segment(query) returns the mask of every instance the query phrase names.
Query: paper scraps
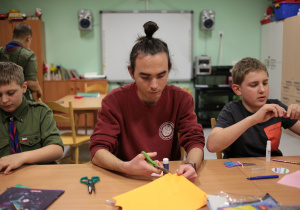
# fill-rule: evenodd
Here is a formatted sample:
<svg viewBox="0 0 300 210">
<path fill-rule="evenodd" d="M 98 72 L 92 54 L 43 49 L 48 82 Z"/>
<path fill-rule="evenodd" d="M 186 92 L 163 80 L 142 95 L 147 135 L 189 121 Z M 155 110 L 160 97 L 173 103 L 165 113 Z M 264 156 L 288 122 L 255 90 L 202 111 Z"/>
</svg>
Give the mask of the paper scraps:
<svg viewBox="0 0 300 210">
<path fill-rule="evenodd" d="M 299 188 L 300 190 L 300 170 L 299 170 L 295 172 L 290 174 L 285 175 L 284 177 L 280 179 L 277 183 L 289 186 Z"/>
</svg>

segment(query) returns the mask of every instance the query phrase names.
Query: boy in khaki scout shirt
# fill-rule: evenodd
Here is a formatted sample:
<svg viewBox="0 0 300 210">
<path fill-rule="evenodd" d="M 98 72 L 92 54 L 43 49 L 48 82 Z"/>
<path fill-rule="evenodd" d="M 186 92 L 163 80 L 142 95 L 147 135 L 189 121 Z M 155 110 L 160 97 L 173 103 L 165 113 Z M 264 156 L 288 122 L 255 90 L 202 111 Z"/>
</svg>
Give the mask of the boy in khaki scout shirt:
<svg viewBox="0 0 300 210">
<path fill-rule="evenodd" d="M 63 155 L 63 144 L 59 134 L 59 131 L 53 118 L 52 111 L 45 105 L 41 103 L 28 101 L 23 95 L 27 88 L 27 83 L 24 81 L 23 68 L 11 62 L 0 62 L 0 171 L 4 170 L 4 174 L 8 174 L 13 169 L 18 168 L 24 164 L 45 163 L 49 163 L 61 158 Z"/>
</svg>

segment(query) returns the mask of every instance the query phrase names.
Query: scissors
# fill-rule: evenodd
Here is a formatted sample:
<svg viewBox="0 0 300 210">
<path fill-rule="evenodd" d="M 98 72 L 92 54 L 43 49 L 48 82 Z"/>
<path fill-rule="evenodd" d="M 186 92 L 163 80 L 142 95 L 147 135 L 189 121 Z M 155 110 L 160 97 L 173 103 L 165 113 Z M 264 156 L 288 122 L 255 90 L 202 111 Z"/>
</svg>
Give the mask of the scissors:
<svg viewBox="0 0 300 210">
<path fill-rule="evenodd" d="M 252 165 L 256 165 L 256 163 L 247 163 L 233 162 L 224 162 L 225 166 L 231 168 L 231 167 L 242 166 Z"/>
<path fill-rule="evenodd" d="M 87 176 L 83 177 L 80 180 L 80 182 L 85 184 L 88 185 L 88 190 L 90 195 L 91 194 L 93 190 L 96 193 L 94 184 L 99 181 L 100 181 L 100 177 L 98 176 L 93 176 L 90 180 Z"/>
<path fill-rule="evenodd" d="M 144 154 L 147 160 L 146 161 L 147 163 L 161 170 L 165 173 L 166 173 L 166 174 L 170 172 L 170 171 L 166 169 L 161 167 L 155 162 L 151 159 L 145 151 L 140 152 L 143 154 Z"/>
</svg>

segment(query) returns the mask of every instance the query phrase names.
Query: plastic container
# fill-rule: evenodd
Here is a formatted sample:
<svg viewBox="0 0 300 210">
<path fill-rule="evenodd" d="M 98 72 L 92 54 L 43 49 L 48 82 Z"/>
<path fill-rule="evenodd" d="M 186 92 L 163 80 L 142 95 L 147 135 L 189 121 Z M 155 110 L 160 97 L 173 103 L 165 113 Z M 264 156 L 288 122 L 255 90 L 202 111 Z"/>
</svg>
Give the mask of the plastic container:
<svg viewBox="0 0 300 210">
<path fill-rule="evenodd" d="M 267 141 L 266 152 L 266 161 L 269 162 L 271 157 L 271 141 L 269 140 Z"/>
<path fill-rule="evenodd" d="M 300 3 L 278 3 L 274 4 L 275 19 L 278 20 L 284 19 L 289 17 L 296 16 L 298 12 L 300 7 Z"/>
<path fill-rule="evenodd" d="M 261 25 L 263 25 L 269 23 L 270 23 L 270 19 L 262 19 L 264 20 L 260 20 Z"/>
<path fill-rule="evenodd" d="M 167 158 L 163 158 L 163 165 L 165 169 L 169 170 L 169 159 Z"/>
</svg>

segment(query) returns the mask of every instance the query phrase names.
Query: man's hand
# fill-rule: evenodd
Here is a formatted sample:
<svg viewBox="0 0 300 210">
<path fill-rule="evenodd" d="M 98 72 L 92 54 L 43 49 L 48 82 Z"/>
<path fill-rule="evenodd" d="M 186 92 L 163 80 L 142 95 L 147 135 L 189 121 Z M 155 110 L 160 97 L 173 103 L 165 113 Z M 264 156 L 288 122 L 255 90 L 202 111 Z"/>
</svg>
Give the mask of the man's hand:
<svg viewBox="0 0 300 210">
<path fill-rule="evenodd" d="M 43 95 L 41 88 L 38 92 L 37 90 L 37 98 L 42 98 L 42 94 Z"/>
<path fill-rule="evenodd" d="M 162 171 L 149 164 L 145 161 L 146 157 L 142 154 L 138 154 L 137 156 L 130 161 L 124 162 L 123 161 L 122 168 L 124 173 L 132 175 L 138 175 L 149 176 L 153 173 L 155 173 L 160 174 L 161 172 Z M 157 154 L 157 152 L 153 152 L 151 153 L 147 153 L 150 158 L 155 157 Z M 161 163 L 160 162 L 156 160 L 155 162 L 159 164 L 159 166 L 163 167 Z"/>
<path fill-rule="evenodd" d="M 193 167 L 189 164 L 182 164 L 184 165 L 180 165 L 177 172 L 178 175 L 182 175 L 186 178 L 192 182 L 195 182 L 197 178 L 197 173 Z"/>
<path fill-rule="evenodd" d="M 37 98 L 41 98 L 43 94 L 43 93 L 38 81 L 29 80 L 25 82 L 27 82 L 27 88 L 29 88 L 32 92 L 36 92 L 37 94 Z"/>
<path fill-rule="evenodd" d="M 8 174 L 11 170 L 18 168 L 24 164 L 22 156 L 22 153 L 17 153 L 19 154 L 14 154 L 2 157 L 1 159 L 0 157 L 0 171 L 4 170 L 4 174 Z"/>
<path fill-rule="evenodd" d="M 285 115 L 283 116 L 287 118 L 300 120 L 300 106 L 297 104 L 292 104 L 288 106 L 288 109 Z"/>
<path fill-rule="evenodd" d="M 255 124 L 256 124 L 260 123 L 265 122 L 274 117 L 282 117 L 286 114 L 286 110 L 280 106 L 276 104 L 266 104 L 260 108 L 254 115 L 252 115 L 256 122 Z"/>
</svg>

